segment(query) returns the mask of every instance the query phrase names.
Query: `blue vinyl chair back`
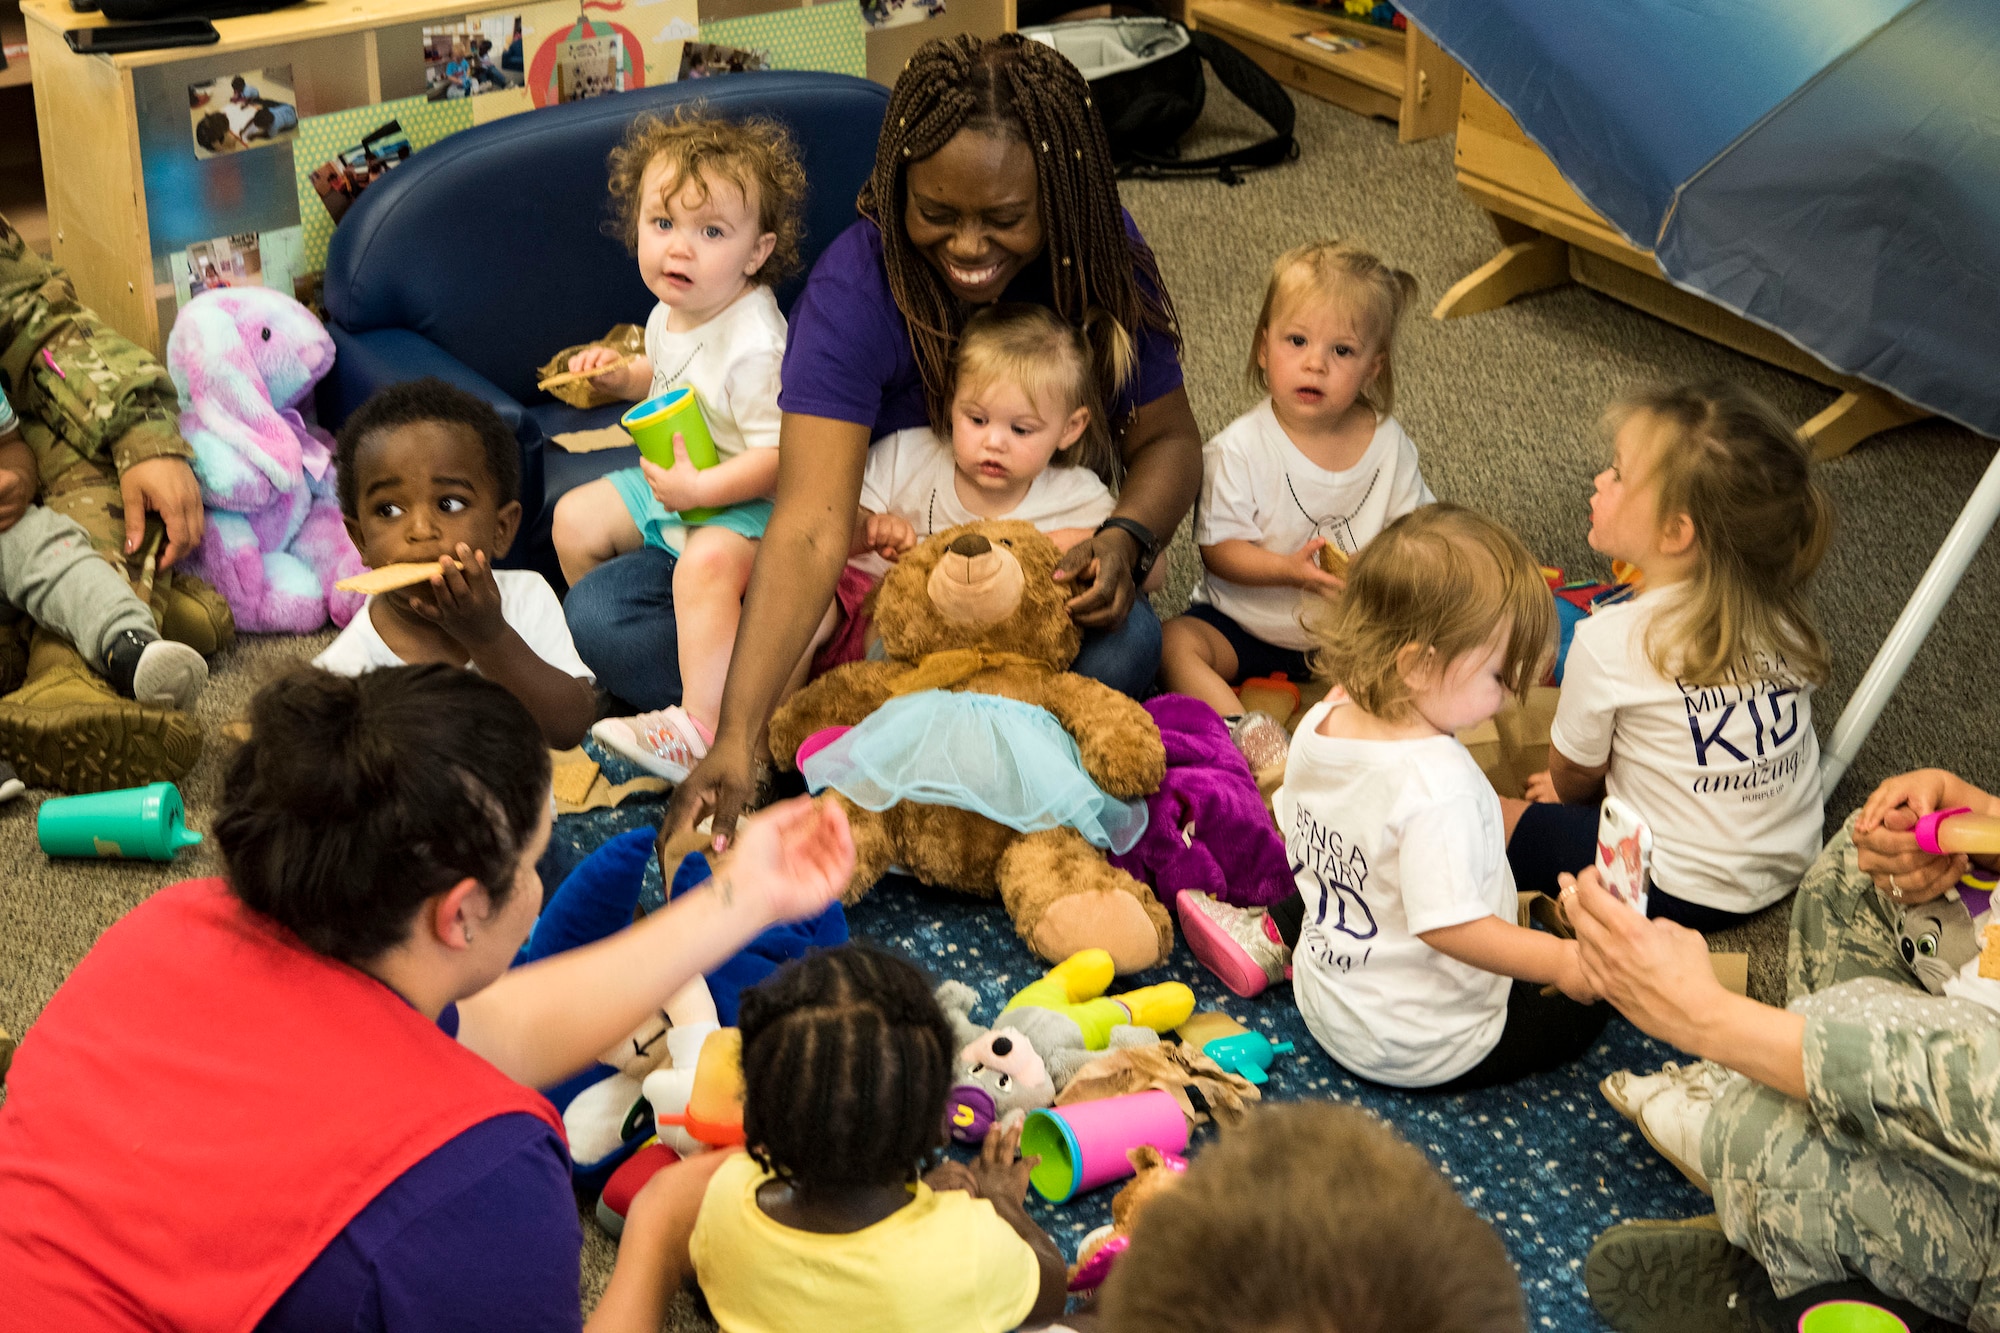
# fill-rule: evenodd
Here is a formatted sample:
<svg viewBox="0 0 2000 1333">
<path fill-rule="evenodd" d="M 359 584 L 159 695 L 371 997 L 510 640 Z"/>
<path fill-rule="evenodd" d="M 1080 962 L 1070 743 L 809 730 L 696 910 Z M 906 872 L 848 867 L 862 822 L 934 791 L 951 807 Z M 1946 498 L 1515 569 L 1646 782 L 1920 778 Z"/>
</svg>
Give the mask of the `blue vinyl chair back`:
<svg viewBox="0 0 2000 1333">
<path fill-rule="evenodd" d="M 889 90 L 868 81 L 837 74 L 781 71 L 725 76 L 662 86 L 525 113 L 461 132 L 392 171 L 358 199 L 333 236 L 325 278 L 325 303 L 331 324 L 347 333 L 400 328 L 418 333 L 525 405 L 538 400 L 534 372 L 556 349 L 597 338 L 617 322 L 643 322 L 656 301 L 638 277 L 636 263 L 612 228 L 605 159 L 642 111 L 671 117 L 676 106 L 695 102 L 727 117 L 767 116 L 787 125 L 799 149 L 809 184 L 802 270 L 778 290 L 786 309 L 819 251 L 856 219 L 854 198 L 871 170 Z"/>
</svg>

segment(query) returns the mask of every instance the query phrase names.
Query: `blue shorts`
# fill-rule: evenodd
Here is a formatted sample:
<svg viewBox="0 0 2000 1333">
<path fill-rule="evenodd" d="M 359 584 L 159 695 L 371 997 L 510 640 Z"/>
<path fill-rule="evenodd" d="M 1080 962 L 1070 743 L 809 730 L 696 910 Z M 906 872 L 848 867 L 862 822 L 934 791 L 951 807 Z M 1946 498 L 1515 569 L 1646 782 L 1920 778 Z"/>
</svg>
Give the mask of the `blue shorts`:
<svg viewBox="0 0 2000 1333">
<path fill-rule="evenodd" d="M 1237 673 L 1228 684 L 1237 685 L 1248 679 L 1282 673 L 1294 684 L 1303 685 L 1315 676 L 1304 652 L 1270 644 L 1256 637 L 1225 613 L 1205 602 L 1188 605 L 1184 614 L 1208 624 L 1223 635 L 1237 659 Z"/>
<path fill-rule="evenodd" d="M 676 512 L 665 510 L 651 489 L 641 469 L 633 467 L 610 472 L 605 479 L 612 484 L 647 545 L 664 550 L 678 557 L 682 551 L 669 540 L 677 527 L 718 526 L 755 541 L 762 537 L 772 512 L 773 502 L 767 497 L 732 505 L 698 523 L 685 522 Z"/>
</svg>

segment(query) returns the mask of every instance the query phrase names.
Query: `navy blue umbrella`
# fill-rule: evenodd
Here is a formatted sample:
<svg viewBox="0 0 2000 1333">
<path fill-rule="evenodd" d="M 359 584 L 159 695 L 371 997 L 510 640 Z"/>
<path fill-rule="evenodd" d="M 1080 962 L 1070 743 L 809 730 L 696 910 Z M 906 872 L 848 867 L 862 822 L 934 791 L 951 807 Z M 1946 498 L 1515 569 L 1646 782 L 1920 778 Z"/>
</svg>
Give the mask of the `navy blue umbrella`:
<svg viewBox="0 0 2000 1333">
<path fill-rule="evenodd" d="M 2000 2 L 1993 0 L 1411 0 L 1401 6 L 1505 107 L 1586 201 L 1659 263 L 1671 280 L 1789 338 L 1830 366 L 1988 435 L 2000 436 Z"/>
<path fill-rule="evenodd" d="M 1579 194 L 1680 285 L 1788 338 L 1830 366 L 1987 435 L 2000 436 L 2000 0 L 1398 0 L 1399 6 L 1506 108 Z M 1846 709 L 1822 758 L 1829 795 L 2000 512 L 2000 460 L 1995 460 Z"/>
</svg>

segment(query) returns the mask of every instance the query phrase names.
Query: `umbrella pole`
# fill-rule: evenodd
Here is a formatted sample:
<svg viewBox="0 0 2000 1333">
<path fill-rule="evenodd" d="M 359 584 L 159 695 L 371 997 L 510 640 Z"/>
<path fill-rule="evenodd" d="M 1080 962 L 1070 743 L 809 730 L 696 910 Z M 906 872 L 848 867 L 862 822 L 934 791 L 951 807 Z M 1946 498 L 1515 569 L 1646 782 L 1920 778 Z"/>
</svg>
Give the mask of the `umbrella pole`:
<svg viewBox="0 0 2000 1333">
<path fill-rule="evenodd" d="M 1983 542 L 2000 516 L 2000 454 L 1995 455 L 1836 723 L 1820 766 L 1822 792 L 1829 797 L 1863 744 Z"/>
</svg>

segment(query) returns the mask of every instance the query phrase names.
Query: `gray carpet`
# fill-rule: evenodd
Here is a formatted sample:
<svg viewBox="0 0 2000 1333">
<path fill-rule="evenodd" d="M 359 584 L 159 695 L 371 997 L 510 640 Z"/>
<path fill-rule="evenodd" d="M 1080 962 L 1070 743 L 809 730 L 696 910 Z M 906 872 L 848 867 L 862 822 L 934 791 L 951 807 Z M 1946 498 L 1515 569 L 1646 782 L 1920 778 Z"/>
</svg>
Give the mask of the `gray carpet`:
<svg viewBox="0 0 2000 1333">
<path fill-rule="evenodd" d="M 1633 381 L 1725 376 L 1749 384 L 1799 421 L 1830 403 L 1832 391 L 1722 349 L 1578 287 L 1545 294 L 1496 312 L 1439 325 L 1426 312 L 1446 287 L 1491 256 L 1497 244 L 1482 215 L 1454 187 L 1450 139 L 1400 146 L 1392 128 L 1299 96 L 1300 161 L 1232 188 L 1194 181 L 1130 183 L 1125 199 L 1159 254 L 1187 336 L 1188 387 L 1204 434 L 1213 433 L 1256 400 L 1241 373 L 1268 263 L 1287 246 L 1314 235 L 1357 237 L 1418 277 L 1421 292 L 1396 353 L 1397 413 L 1418 443 L 1427 479 L 1440 497 L 1479 506 L 1513 525 L 1542 559 L 1581 574 L 1600 570 L 1584 539 L 1590 479 L 1607 454 L 1595 423 L 1606 401 Z M 1836 677 L 1815 703 L 1822 738 L 1996 447 L 1993 442 L 1935 421 L 1884 434 L 1821 472 L 1840 509 L 1841 531 L 1816 588 L 1822 624 L 1835 649 Z M 201 847 L 170 868 L 143 863 L 51 863 L 35 849 L 32 825 L 39 792 L 0 808 L 0 1025 L 20 1035 L 99 932 L 151 891 L 181 876 L 216 872 L 212 850 Z M 1978 626 L 1995 618 L 1996 554 L 1983 552 L 1852 770 L 1827 804 L 1837 822 L 1882 777 L 1917 766 L 1946 766 L 1987 787 L 2000 777 L 1984 752 L 1984 738 L 2000 734 L 2000 679 Z M 192 825 L 201 829 L 212 812 L 226 745 L 216 733 L 270 674 L 319 650 L 321 637 L 247 640 L 218 663 L 200 714 L 211 740 L 201 764 L 183 785 Z M 1717 943 L 1752 949 L 1754 994 L 1775 996 L 1783 946 L 1781 911 Z M 1196 556 L 1182 534 L 1161 610 L 1179 609 L 1195 576 Z M 593 1303 L 609 1264 L 610 1243 L 587 1227 L 585 1288 Z M 1217 87 L 1204 133 L 1253 126 Z"/>
</svg>

